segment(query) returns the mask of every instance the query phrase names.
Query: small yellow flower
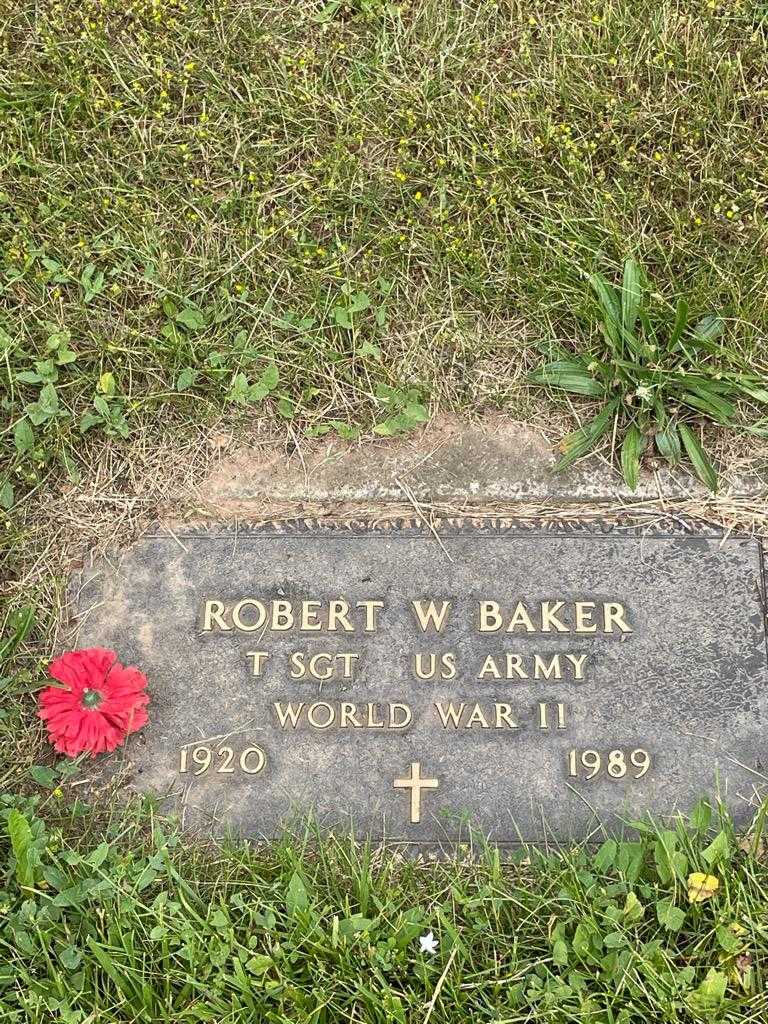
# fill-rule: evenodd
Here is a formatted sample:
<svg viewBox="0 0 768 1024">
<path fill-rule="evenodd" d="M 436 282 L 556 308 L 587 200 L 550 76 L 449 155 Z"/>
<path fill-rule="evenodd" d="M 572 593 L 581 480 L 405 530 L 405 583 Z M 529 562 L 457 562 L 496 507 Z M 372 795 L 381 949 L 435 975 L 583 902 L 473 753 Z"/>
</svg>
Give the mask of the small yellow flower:
<svg viewBox="0 0 768 1024">
<path fill-rule="evenodd" d="M 694 872 L 689 875 L 687 882 L 688 890 L 687 895 L 690 903 L 698 903 L 703 902 L 712 897 L 717 891 L 720 884 L 717 877 L 699 872 Z"/>
</svg>

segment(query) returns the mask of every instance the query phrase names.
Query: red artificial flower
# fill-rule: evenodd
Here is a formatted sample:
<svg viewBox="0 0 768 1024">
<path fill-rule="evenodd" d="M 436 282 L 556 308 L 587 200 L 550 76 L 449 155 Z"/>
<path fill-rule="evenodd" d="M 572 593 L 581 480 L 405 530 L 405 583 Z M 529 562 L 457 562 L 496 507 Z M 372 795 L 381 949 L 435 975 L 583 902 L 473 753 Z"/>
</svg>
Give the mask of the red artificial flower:
<svg viewBox="0 0 768 1024">
<path fill-rule="evenodd" d="M 63 687 L 51 686 L 42 691 L 39 698 L 39 717 L 46 722 L 50 740 L 58 751 L 72 757 L 86 751 L 93 756 L 104 751 L 111 751 L 123 743 L 127 735 L 140 729 L 149 720 L 145 709 L 150 699 L 145 690 L 147 679 L 136 667 L 121 665 L 114 651 L 96 647 L 69 652 L 55 659 L 48 668 L 50 676 L 62 683 Z"/>
</svg>

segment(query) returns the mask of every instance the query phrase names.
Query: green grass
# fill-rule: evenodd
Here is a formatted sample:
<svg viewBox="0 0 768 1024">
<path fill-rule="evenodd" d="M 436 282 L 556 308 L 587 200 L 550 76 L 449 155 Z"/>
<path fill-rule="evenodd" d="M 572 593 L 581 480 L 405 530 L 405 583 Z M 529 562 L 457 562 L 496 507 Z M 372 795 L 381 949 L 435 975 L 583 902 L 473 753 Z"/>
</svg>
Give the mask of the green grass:
<svg viewBox="0 0 768 1024">
<path fill-rule="evenodd" d="M 34 605 L 35 626 L 0 669 L 0 782 L 4 822 L 0 832 L 0 1008 L 9 1022 L 267 1021 L 312 1024 L 340 1021 L 584 1021 L 610 1023 L 764 1020 L 768 913 L 765 850 L 759 835 L 742 851 L 727 822 L 683 827 L 641 834 L 635 846 L 569 851 L 503 869 L 489 852 L 476 863 L 417 867 L 326 840 L 313 850 L 291 840 L 264 850 L 188 847 L 153 810 L 102 818 L 60 798 L 31 712 L 60 611 L 63 575 L 47 580 L 43 511 L 55 489 L 80 479 L 96 436 L 130 446 L 223 414 L 234 422 L 265 416 L 300 434 L 408 431 L 436 407 L 546 418 L 558 397 L 531 388 L 527 373 L 551 354 L 551 338 L 579 355 L 596 343 L 596 307 L 585 278 L 596 271 L 615 281 L 627 256 L 641 260 L 654 284 L 652 319 L 672 327 L 678 295 L 687 297 L 692 316 L 723 312 L 728 345 L 748 372 L 765 377 L 768 163 L 763 111 L 768 95 L 768 9 L 764 3 L 486 2 L 167 0 L 0 1 L 0 517 L 0 625 L 6 638 L 15 630 L 22 604 Z M 689 907 L 683 880 L 693 869 L 712 870 L 722 884 L 711 902 Z M 15 856 L 4 825 L 12 806 L 21 808 L 32 829 L 31 846 L 17 821 Z M 418 953 L 418 935 L 432 929 L 441 942 L 435 958 Z"/>
<path fill-rule="evenodd" d="M 700 804 L 690 819 L 665 830 L 646 825 L 635 840 L 606 838 L 596 850 L 520 851 L 512 867 L 480 844 L 463 847 L 454 861 L 419 865 L 345 841 L 298 834 L 260 852 L 239 844 L 212 851 L 182 843 L 168 824 L 157 820 L 148 837 L 145 813 L 138 819 L 124 812 L 95 822 L 76 805 L 67 816 L 56 812 L 56 789 L 37 806 L 24 804 L 27 829 L 15 813 L 16 857 L 5 858 L 0 925 L 0 1004 L 4 1022 L 87 1024 L 123 1022 L 271 1022 L 286 1024 L 446 1022 L 636 1024 L 647 1022 L 760 1022 L 768 1010 L 764 973 L 768 970 L 767 865 L 759 827 L 748 843 L 738 844 L 728 821 Z M 692 869 L 714 874 L 720 884 L 714 898 L 696 905 L 687 900 L 687 875 Z M 421 952 L 418 938 L 431 930 L 440 944 L 434 956 Z"/>
<path fill-rule="evenodd" d="M 296 420 L 297 429 L 353 431 L 378 423 L 391 432 L 419 423 L 426 403 L 475 411 L 502 406 L 524 417 L 542 408 L 523 380 L 526 369 L 540 360 L 536 345 L 553 337 L 578 345 L 594 331 L 584 275 L 598 269 L 615 278 L 626 255 L 641 259 L 656 285 L 660 313 L 673 319 L 672 299 L 684 293 L 694 314 L 725 311 L 728 341 L 758 373 L 766 326 L 768 153 L 761 114 L 768 92 L 767 12 L 764 3 L 657 3 L 651 11 L 627 2 L 441 2 L 258 3 L 241 0 L 85 0 L 84 3 L 3 4 L 0 80 L 2 282 L 0 289 L 4 441 L 23 415 L 31 427 L 7 450 L 5 504 L 62 458 L 75 473 L 81 430 L 126 434 L 160 409 L 198 418 L 217 408 L 269 404 L 270 412 Z"/>
</svg>

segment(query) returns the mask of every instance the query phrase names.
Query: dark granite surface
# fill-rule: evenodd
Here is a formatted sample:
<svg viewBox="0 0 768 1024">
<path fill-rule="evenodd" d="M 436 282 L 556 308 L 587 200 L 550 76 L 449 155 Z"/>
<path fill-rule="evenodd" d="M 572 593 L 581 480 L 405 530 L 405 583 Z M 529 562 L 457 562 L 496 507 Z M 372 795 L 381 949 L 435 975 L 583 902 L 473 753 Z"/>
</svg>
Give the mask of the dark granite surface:
<svg viewBox="0 0 768 1024">
<path fill-rule="evenodd" d="M 78 599 L 80 644 L 114 647 L 122 661 L 139 665 L 151 681 L 150 725 L 102 764 L 120 770 L 126 786 L 168 794 L 183 809 L 186 821 L 261 837 L 272 834 L 288 819 L 311 809 L 322 823 L 424 844 L 455 836 L 467 818 L 496 842 L 589 835 L 603 821 L 688 810 L 702 793 L 719 791 L 741 821 L 750 817 L 768 768 L 768 680 L 760 550 L 755 539 L 613 529 L 577 531 L 466 525 L 442 530 L 439 542 L 428 529 L 370 528 L 356 524 L 351 528 L 289 526 L 146 536 L 128 551 L 84 569 Z M 246 597 L 264 602 L 289 601 L 296 616 L 310 600 L 308 624 L 327 623 L 328 601 L 343 601 L 334 631 L 229 630 L 233 606 Z M 343 678 L 344 658 L 334 659 L 335 676 L 323 681 L 290 678 L 289 654 L 358 654 L 349 660 L 351 678 Z M 453 602 L 441 633 L 421 633 L 411 601 Z M 415 654 L 454 654 L 454 678 L 417 679 L 413 662 Z M 497 601 L 505 624 L 499 632 L 479 632 L 479 602 Z M 408 780 L 415 762 L 422 777 L 438 783 L 421 791 L 420 821 L 414 822 Z M 569 630 L 542 632 L 541 604 L 564 601 L 554 618 Z M 280 728 L 274 704 L 302 706 L 298 728 Z M 444 728 L 436 706 L 465 705 L 458 728 Z M 407 705 L 413 721 L 404 729 L 387 727 L 391 705 Z M 524 673 L 552 671 L 553 678 L 507 678 L 507 656 Z M 382 601 L 373 632 L 365 632 L 365 601 Z M 224 612 L 203 631 L 207 600 L 221 601 Z M 611 632 L 604 631 L 604 604 L 622 606 Z M 250 651 L 268 652 L 260 677 L 252 676 Z M 490 654 L 502 678 L 477 678 Z M 513 633 L 505 630 L 520 600 L 535 632 L 521 613 Z M 574 632 L 579 601 L 584 625 L 598 624 L 596 633 Z M 249 625 L 259 606 L 243 606 L 240 622 Z M 541 729 L 540 703 L 546 704 L 548 729 Z M 561 680 L 550 666 L 559 654 Z M 409 712 L 393 709 L 395 725 Z M 582 680 L 574 666 L 584 654 Z M 565 728 L 557 729 L 559 703 Z"/>
</svg>

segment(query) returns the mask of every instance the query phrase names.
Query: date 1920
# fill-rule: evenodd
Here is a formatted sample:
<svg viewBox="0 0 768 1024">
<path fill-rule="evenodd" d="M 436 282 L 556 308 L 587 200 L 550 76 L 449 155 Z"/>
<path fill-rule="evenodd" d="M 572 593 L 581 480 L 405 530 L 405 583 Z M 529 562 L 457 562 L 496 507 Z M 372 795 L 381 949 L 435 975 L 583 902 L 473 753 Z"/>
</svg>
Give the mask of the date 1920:
<svg viewBox="0 0 768 1024">
<path fill-rule="evenodd" d="M 265 768 L 266 756 L 259 746 L 254 745 L 244 748 L 238 756 L 230 746 L 221 746 L 214 750 L 206 744 L 201 744 L 182 747 L 180 751 L 179 772 L 182 774 L 191 772 L 195 775 L 201 775 L 211 769 L 218 774 L 234 774 L 237 770 L 248 775 L 257 775 Z"/>
<path fill-rule="evenodd" d="M 651 766 L 651 758 L 646 750 L 639 748 L 628 752 L 618 749 L 603 754 L 593 749 L 586 749 L 581 751 L 571 750 L 568 755 L 568 773 L 570 777 L 592 780 L 601 774 L 615 781 L 626 776 L 638 780 L 646 774 Z"/>
</svg>

